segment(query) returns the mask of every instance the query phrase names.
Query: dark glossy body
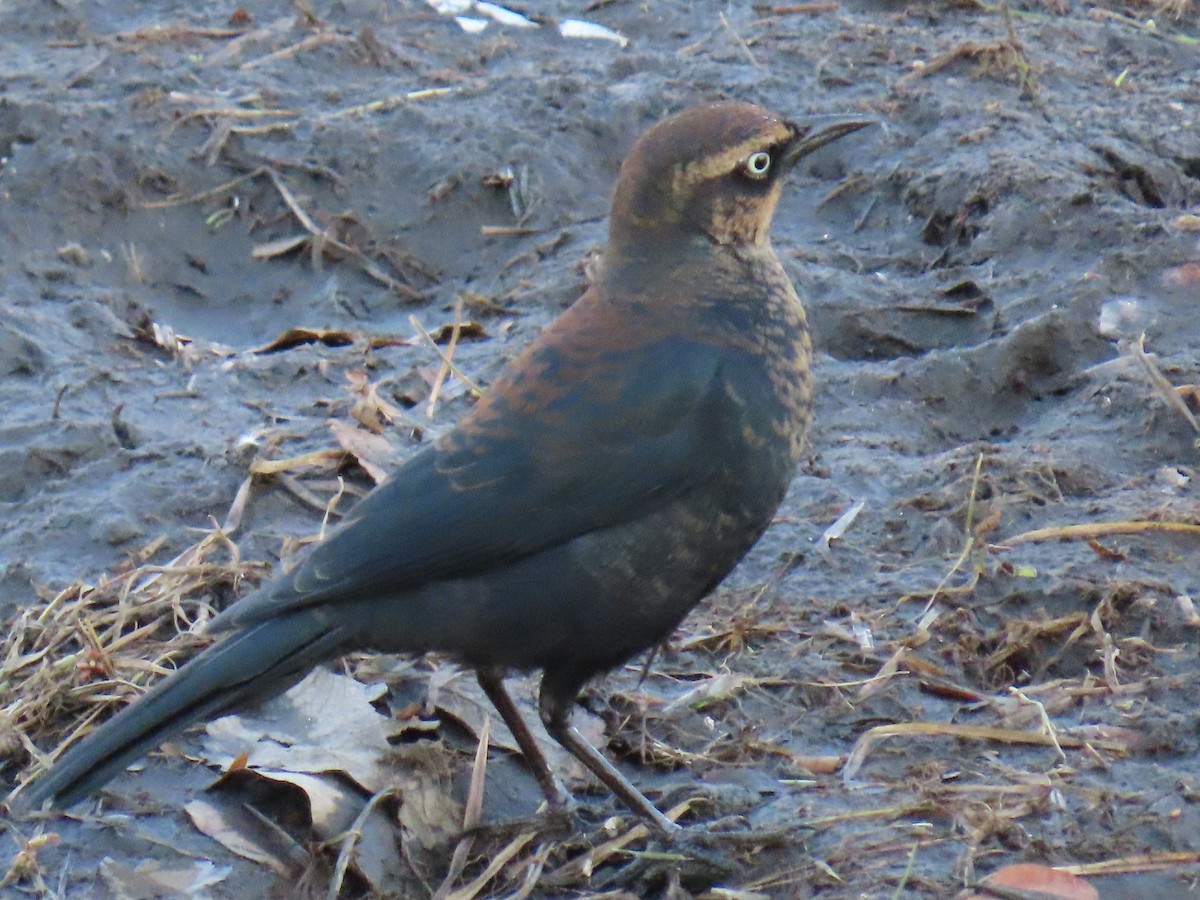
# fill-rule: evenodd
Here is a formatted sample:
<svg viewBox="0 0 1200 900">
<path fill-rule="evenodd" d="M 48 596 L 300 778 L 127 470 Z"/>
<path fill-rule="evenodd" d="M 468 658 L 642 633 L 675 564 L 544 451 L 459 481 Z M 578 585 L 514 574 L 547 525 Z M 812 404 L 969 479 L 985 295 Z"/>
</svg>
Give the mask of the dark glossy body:
<svg viewBox="0 0 1200 900">
<path fill-rule="evenodd" d="M 575 695 L 588 678 L 663 640 L 693 606 L 727 574 L 767 527 L 793 476 L 811 410 L 810 347 L 802 306 L 769 245 L 768 228 L 783 176 L 794 158 L 859 126 L 804 144 L 805 130 L 746 104 L 727 104 L 686 112 L 648 132 L 626 162 L 614 201 L 608 251 L 595 284 L 515 361 L 454 430 L 410 460 L 352 511 L 346 522 L 300 565 L 222 612 L 211 628 L 233 632 L 86 738 L 24 792 L 23 802 L 69 804 L 105 782 L 129 762 L 186 725 L 283 690 L 319 662 L 351 649 L 450 653 L 474 669 L 518 738 L 552 801 L 558 788 L 501 687 L 500 676 L 510 668 L 544 670 L 540 711 L 550 731 L 637 810 L 665 828 L 665 820 L 568 726 Z M 777 168 L 766 176 L 737 169 L 760 146 Z"/>
</svg>

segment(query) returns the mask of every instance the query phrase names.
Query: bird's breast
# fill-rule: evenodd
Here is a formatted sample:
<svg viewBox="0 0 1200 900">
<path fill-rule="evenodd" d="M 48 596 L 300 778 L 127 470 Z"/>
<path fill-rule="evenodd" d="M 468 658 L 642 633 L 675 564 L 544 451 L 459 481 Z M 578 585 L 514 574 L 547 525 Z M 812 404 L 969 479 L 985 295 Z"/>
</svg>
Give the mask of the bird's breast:
<svg viewBox="0 0 1200 900">
<path fill-rule="evenodd" d="M 730 355 L 727 388 L 736 397 L 741 414 L 743 437 L 748 448 L 760 446 L 781 454 L 787 467 L 794 467 L 800 460 L 813 407 L 812 347 L 805 311 L 792 284 L 769 246 L 764 252 L 745 253 L 716 271 L 704 298 L 707 311 L 696 318 L 704 332 L 703 339 L 721 344 Z"/>
</svg>

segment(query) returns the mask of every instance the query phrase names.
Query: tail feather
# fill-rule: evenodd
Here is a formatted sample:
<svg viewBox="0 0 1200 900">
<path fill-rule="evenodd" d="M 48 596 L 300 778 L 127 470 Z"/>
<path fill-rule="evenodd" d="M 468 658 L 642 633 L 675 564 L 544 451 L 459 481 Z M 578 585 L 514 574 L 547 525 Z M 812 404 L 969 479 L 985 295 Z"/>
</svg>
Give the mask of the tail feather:
<svg viewBox="0 0 1200 900">
<path fill-rule="evenodd" d="M 307 673 L 314 665 L 335 655 L 345 638 L 340 629 L 330 629 L 328 622 L 311 609 L 258 624 L 233 635 L 208 648 L 65 752 L 49 771 L 21 789 L 10 799 L 16 809 L 36 809 L 50 801 L 54 807 L 66 808 L 102 786 L 151 749 L 196 722 L 209 719 L 283 692 Z"/>
</svg>

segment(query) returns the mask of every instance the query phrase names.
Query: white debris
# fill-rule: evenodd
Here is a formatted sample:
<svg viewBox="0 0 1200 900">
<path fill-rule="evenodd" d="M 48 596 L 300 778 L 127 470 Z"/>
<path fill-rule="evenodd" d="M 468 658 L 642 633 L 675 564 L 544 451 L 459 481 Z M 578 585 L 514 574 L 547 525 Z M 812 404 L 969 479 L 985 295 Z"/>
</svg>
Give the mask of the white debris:
<svg viewBox="0 0 1200 900">
<path fill-rule="evenodd" d="M 599 24 L 583 20 L 571 19 L 564 19 L 559 22 L 559 33 L 565 38 L 579 38 L 608 40 L 617 43 L 623 48 L 629 43 L 629 39 L 620 33 Z"/>
</svg>

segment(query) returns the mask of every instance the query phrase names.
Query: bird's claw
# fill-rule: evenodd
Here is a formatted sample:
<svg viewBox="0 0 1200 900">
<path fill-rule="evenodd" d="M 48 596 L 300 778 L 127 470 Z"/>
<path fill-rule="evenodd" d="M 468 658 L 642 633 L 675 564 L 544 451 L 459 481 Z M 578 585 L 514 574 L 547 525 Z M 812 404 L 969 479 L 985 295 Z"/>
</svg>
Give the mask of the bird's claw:
<svg viewBox="0 0 1200 900">
<path fill-rule="evenodd" d="M 539 836 L 551 839 L 565 839 L 575 835 L 586 833 L 590 826 L 582 814 L 582 808 L 571 799 L 562 803 L 543 807 L 533 815 L 477 823 L 463 830 L 463 836 L 485 836 L 489 837 L 512 836 L 525 832 L 536 832 Z"/>
<path fill-rule="evenodd" d="M 776 847 L 801 841 L 805 833 L 813 829 L 804 824 L 767 829 L 751 827 L 747 819 L 739 815 L 730 815 L 708 822 L 698 823 L 683 829 L 679 833 L 662 837 L 677 849 L 707 853 L 714 847 L 741 848 Z"/>
<path fill-rule="evenodd" d="M 751 828 L 744 817 L 735 815 L 681 827 L 668 833 L 656 832 L 648 841 L 647 852 L 622 869 L 617 879 L 622 886 L 628 887 L 631 883 L 660 885 L 664 881 L 685 884 L 698 891 L 726 880 L 744 871 L 744 863 L 737 858 L 743 852 L 769 846 L 780 846 L 797 841 L 807 829 L 799 826 L 768 830 Z"/>
</svg>

